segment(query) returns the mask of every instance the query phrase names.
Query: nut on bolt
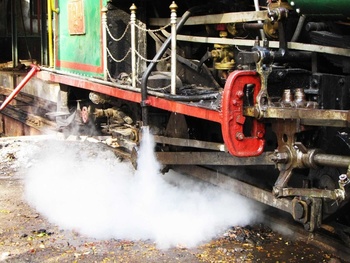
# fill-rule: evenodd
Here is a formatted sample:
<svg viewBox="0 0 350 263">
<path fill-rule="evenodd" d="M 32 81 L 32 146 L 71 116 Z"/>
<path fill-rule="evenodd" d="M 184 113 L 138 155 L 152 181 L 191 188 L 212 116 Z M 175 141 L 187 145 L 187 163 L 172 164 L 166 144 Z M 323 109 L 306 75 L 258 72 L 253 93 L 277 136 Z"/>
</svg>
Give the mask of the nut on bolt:
<svg viewBox="0 0 350 263">
<path fill-rule="evenodd" d="M 275 151 L 273 155 L 271 156 L 271 160 L 276 163 L 286 163 L 288 162 L 288 158 L 289 158 L 288 154 L 284 152 L 281 152 Z"/>
<path fill-rule="evenodd" d="M 240 132 L 237 132 L 236 134 L 236 138 L 238 141 L 242 141 L 244 138 L 244 134 Z"/>
<path fill-rule="evenodd" d="M 341 174 L 339 177 L 339 184 L 343 185 L 343 186 L 347 185 L 350 181 L 347 175 L 345 174 Z"/>
</svg>

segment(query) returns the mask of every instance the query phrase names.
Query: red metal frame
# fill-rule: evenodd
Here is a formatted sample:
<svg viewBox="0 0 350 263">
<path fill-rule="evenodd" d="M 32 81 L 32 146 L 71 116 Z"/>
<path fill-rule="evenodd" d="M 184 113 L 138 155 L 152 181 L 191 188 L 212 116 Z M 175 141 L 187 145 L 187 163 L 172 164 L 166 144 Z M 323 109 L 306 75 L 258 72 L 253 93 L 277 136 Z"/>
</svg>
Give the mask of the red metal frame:
<svg viewBox="0 0 350 263">
<path fill-rule="evenodd" d="M 82 78 L 48 72 L 48 71 L 43 70 L 37 73 L 37 77 L 46 81 L 50 81 L 64 84 L 75 87 L 89 90 L 108 95 L 114 97 L 133 102 L 140 103 L 141 101 L 141 93 L 127 90 L 94 82 Z M 166 99 L 152 96 L 148 96 L 147 105 L 153 107 L 194 117 L 204 119 L 215 122 L 221 123 L 221 117 L 219 111 L 212 110 L 205 108 L 201 108 L 196 105 L 192 105 L 189 103 L 184 103 L 175 101 L 167 100 Z"/>
<path fill-rule="evenodd" d="M 255 99 L 259 93 L 261 80 L 255 71 L 235 71 L 229 75 L 224 89 L 222 101 L 222 132 L 224 141 L 230 153 L 235 156 L 242 157 L 256 156 L 260 155 L 263 151 L 265 143 L 264 137 L 265 131 L 265 127 L 263 123 L 255 119 L 252 120 L 251 135 L 246 137 L 243 130 L 246 118 L 243 114 L 243 107 L 244 89 L 247 84 L 254 84 L 253 98 Z"/>
</svg>

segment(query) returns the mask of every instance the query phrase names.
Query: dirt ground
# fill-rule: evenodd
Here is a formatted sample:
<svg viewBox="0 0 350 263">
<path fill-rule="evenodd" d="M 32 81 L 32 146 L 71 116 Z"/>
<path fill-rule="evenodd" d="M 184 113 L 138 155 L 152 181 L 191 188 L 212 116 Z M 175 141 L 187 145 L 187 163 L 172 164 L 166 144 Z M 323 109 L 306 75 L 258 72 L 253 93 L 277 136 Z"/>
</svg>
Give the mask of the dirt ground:
<svg viewBox="0 0 350 263">
<path fill-rule="evenodd" d="M 4 142 L 0 141 L 0 261 L 5 262 L 299 262 L 328 262 L 332 263 L 343 262 L 334 255 L 329 254 L 309 244 L 282 235 L 261 224 L 242 228 L 233 226 L 224 233 L 218 234 L 217 238 L 194 248 L 188 248 L 179 246 L 164 250 L 158 249 L 152 240 L 98 240 L 90 237 L 84 236 L 79 233 L 62 229 L 50 222 L 26 203 L 23 197 L 23 174 L 16 168 L 16 145 L 8 141 Z"/>
</svg>

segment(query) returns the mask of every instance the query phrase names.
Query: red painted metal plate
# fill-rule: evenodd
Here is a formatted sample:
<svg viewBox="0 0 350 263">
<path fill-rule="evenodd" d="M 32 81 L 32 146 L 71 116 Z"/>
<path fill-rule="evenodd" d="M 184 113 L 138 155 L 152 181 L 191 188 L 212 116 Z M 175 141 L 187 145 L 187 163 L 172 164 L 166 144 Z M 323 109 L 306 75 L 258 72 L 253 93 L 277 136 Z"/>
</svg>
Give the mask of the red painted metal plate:
<svg viewBox="0 0 350 263">
<path fill-rule="evenodd" d="M 135 92 L 128 90 L 124 90 L 114 86 L 110 86 L 94 82 L 92 82 L 87 79 L 60 74 L 56 74 L 44 70 L 37 73 L 37 77 L 43 80 L 48 81 L 65 84 L 71 86 L 75 87 L 89 90 L 105 94 L 109 96 L 139 103 L 141 102 L 141 95 L 139 92 Z M 205 108 L 201 108 L 195 105 L 191 105 L 191 103 L 187 103 L 168 100 L 152 96 L 148 96 L 147 105 L 153 107 L 165 110 L 199 118 L 220 123 L 221 120 L 220 111 Z"/>
</svg>

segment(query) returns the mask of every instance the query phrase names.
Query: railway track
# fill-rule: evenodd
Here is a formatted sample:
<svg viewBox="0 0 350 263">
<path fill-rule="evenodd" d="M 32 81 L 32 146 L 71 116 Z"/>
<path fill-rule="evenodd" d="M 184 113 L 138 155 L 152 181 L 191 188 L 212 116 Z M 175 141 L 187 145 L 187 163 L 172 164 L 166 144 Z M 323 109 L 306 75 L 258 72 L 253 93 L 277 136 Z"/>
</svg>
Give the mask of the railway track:
<svg viewBox="0 0 350 263">
<path fill-rule="evenodd" d="M 278 209 L 271 207 L 266 207 L 263 217 L 265 218 L 264 222 L 269 225 L 272 229 L 279 229 L 282 227 L 289 230 L 288 232 L 293 233 L 293 237 L 307 243 L 319 248 L 331 254 L 337 255 L 343 260 L 350 263 L 350 248 L 349 227 L 332 221 L 322 225 L 321 228 L 313 232 L 306 231 L 301 224 L 296 223 L 291 216 Z M 196 166 L 178 166 L 173 169 L 179 172 L 194 177 L 224 189 L 238 193 L 244 196 L 250 196 L 256 192 L 256 188 L 252 186 L 220 173 L 219 172 Z M 272 194 L 270 199 L 265 197 L 265 199 L 258 200 L 262 203 L 272 204 Z M 275 207 L 280 209 L 280 204 Z"/>
</svg>

